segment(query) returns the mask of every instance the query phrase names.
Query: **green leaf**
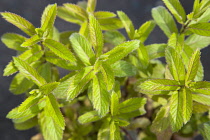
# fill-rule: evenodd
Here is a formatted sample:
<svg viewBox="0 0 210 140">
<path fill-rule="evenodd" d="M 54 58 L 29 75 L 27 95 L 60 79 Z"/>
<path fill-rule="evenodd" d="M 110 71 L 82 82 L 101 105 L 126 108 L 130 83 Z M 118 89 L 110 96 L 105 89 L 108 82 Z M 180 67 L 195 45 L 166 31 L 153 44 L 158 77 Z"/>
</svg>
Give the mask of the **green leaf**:
<svg viewBox="0 0 210 140">
<path fill-rule="evenodd" d="M 112 31 L 106 31 L 104 34 L 104 39 L 106 43 L 110 43 L 116 46 L 117 45 L 118 45 L 124 42 L 126 39 L 123 34 L 118 31 L 114 31 L 116 30 Z"/>
<path fill-rule="evenodd" d="M 202 36 L 210 36 L 210 23 L 196 23 L 198 24 L 193 24 L 188 27 L 188 31 L 189 30 L 194 33 Z"/>
<path fill-rule="evenodd" d="M 17 107 L 13 109 L 8 113 L 6 117 L 10 119 L 13 119 L 13 122 L 17 123 L 21 123 L 26 121 L 34 117 L 35 116 L 44 108 L 45 104 L 45 100 L 41 100 L 43 101 L 38 103 L 40 104 L 34 104 L 36 105 L 32 106 L 26 110 L 22 112 L 20 112 L 18 111 L 18 107 Z"/>
<path fill-rule="evenodd" d="M 180 84 L 178 81 L 166 79 L 151 79 L 153 80 L 148 80 L 140 84 L 139 88 L 143 91 L 174 91 L 179 90 L 181 85 Z"/>
<path fill-rule="evenodd" d="M 185 79 L 185 82 L 192 81 L 193 81 L 195 77 L 197 74 L 199 66 L 200 60 L 200 51 L 197 49 L 192 55 L 189 62 L 187 71 Z"/>
<path fill-rule="evenodd" d="M 139 47 L 139 43 L 140 43 L 138 40 L 135 40 L 131 41 L 125 42 L 117 46 L 113 49 L 106 53 L 101 56 L 104 57 L 107 59 L 109 59 L 105 61 L 109 64 L 113 64 L 119 60 L 125 57 L 130 53 L 135 50 Z"/>
<path fill-rule="evenodd" d="M 101 69 L 100 69 L 103 76 L 103 79 L 107 86 L 107 89 L 110 90 L 113 88 L 115 80 L 114 73 L 113 69 L 111 68 L 109 64 L 104 62 L 105 63 L 102 63 Z"/>
<path fill-rule="evenodd" d="M 124 27 L 123 26 L 123 25 L 120 19 L 116 18 L 109 18 L 105 19 L 98 19 L 98 21 L 100 24 L 101 29 L 104 30 L 116 30 Z"/>
<path fill-rule="evenodd" d="M 134 26 L 132 22 L 129 18 L 125 13 L 121 11 L 117 11 L 117 13 L 124 26 L 129 38 L 132 39 L 134 39 L 134 35 L 135 31 Z"/>
<path fill-rule="evenodd" d="M 165 106 L 161 108 L 156 115 L 156 116 L 153 122 L 152 123 L 151 128 L 152 132 L 155 132 L 157 134 L 164 131 L 168 128 L 170 124 L 169 115 L 169 106 Z"/>
<path fill-rule="evenodd" d="M 59 40 L 62 44 L 67 45 L 65 44 L 70 44 L 70 42 L 69 37 L 74 33 L 76 32 L 72 31 L 63 31 L 65 32 L 61 32 L 59 38 Z"/>
<path fill-rule="evenodd" d="M 91 98 L 93 105 L 93 107 L 97 110 L 98 114 L 102 117 L 106 115 L 108 113 L 109 109 L 110 96 L 105 83 L 101 75 L 99 73 L 98 75 L 93 77 L 92 90 L 92 100 Z"/>
<path fill-rule="evenodd" d="M 67 60 L 71 62 L 75 62 L 76 60 L 74 56 L 70 50 L 65 46 L 59 42 L 55 41 L 51 39 L 47 39 L 43 42 L 44 46 L 46 46 L 48 48 L 54 53 L 61 58 L 65 60 Z"/>
<path fill-rule="evenodd" d="M 76 16 L 73 12 L 69 11 L 66 7 L 63 7 L 59 6 L 58 9 L 58 17 L 68 22 L 75 23 L 81 25 L 83 22 L 84 21 L 83 18 Z"/>
<path fill-rule="evenodd" d="M 83 124 L 97 121 L 101 119 L 97 112 L 98 111 L 92 111 L 88 112 L 82 115 L 78 118 L 79 123 Z"/>
<path fill-rule="evenodd" d="M 186 14 L 184 9 L 179 1 L 180 0 L 163 0 L 163 1 L 167 7 L 174 16 L 179 23 L 184 23 L 186 19 Z"/>
<path fill-rule="evenodd" d="M 204 81 L 200 81 L 196 82 L 191 82 L 189 85 L 190 90 L 197 93 L 205 94 L 206 95 L 210 95 L 210 82 Z"/>
<path fill-rule="evenodd" d="M 51 82 L 53 83 L 48 83 L 44 85 L 43 84 L 40 88 L 40 92 L 41 92 L 46 95 L 50 94 L 59 84 L 59 82 Z"/>
<path fill-rule="evenodd" d="M 147 69 L 147 68 L 149 65 L 149 55 L 147 50 L 145 46 L 141 43 L 140 42 L 140 47 L 137 49 L 137 53 L 139 61 L 139 64 L 142 69 Z"/>
<path fill-rule="evenodd" d="M 172 33 L 178 33 L 178 28 L 177 30 L 176 24 L 173 18 L 170 13 L 166 10 L 167 9 L 161 6 L 157 7 L 152 9 L 152 16 L 153 18 L 157 24 L 163 31 L 167 37 L 170 37 Z"/>
<path fill-rule="evenodd" d="M 75 33 L 70 36 L 70 40 L 72 44 L 72 46 L 75 52 L 78 56 L 84 63 L 84 64 L 88 66 L 89 65 L 91 65 L 91 60 L 93 60 L 95 56 L 95 54 L 94 53 L 91 45 L 85 37 L 77 33 Z"/>
<path fill-rule="evenodd" d="M 31 63 L 36 61 L 40 59 L 42 56 L 44 52 L 42 50 L 41 52 L 41 47 L 39 46 L 34 46 L 33 48 L 24 52 L 20 55 L 17 57 L 24 61 L 30 64 Z M 8 76 L 12 74 L 13 74 L 18 71 L 18 70 L 15 65 L 13 61 L 9 62 L 9 63 L 4 70 L 4 76 Z"/>
<path fill-rule="evenodd" d="M 208 8 L 199 18 L 198 16 L 197 23 L 208 22 L 209 22 L 210 18 L 209 19 L 210 12 L 210 8 Z"/>
<path fill-rule="evenodd" d="M 184 88 L 180 91 L 180 93 L 181 91 L 180 96 L 182 96 L 183 100 L 183 108 L 182 106 L 183 110 L 183 119 L 184 123 L 187 123 L 190 119 L 191 118 L 193 105 L 192 105 L 193 103 L 192 98 L 192 94 L 190 90 L 186 88 Z"/>
<path fill-rule="evenodd" d="M 39 73 L 26 62 L 25 62 L 22 60 L 18 58 L 13 57 L 13 58 L 15 65 L 23 75 L 27 78 L 31 80 L 36 84 L 39 86 L 41 86 L 45 84 L 46 82 L 44 78 L 39 75 Z"/>
<path fill-rule="evenodd" d="M 170 47 L 169 46 L 166 50 L 165 54 L 166 60 L 167 63 L 170 71 L 175 81 L 176 80 L 182 82 L 185 80 L 185 67 L 182 61 L 181 57 L 178 52 L 174 49 Z"/>
<path fill-rule="evenodd" d="M 1 37 L 1 41 L 9 48 L 17 51 L 23 51 L 27 50 L 26 48 L 22 47 L 21 46 L 22 43 L 24 42 L 26 38 L 20 35 L 13 33 L 6 33 Z"/>
<path fill-rule="evenodd" d="M 139 98 L 135 97 L 137 98 L 131 98 L 126 100 L 121 103 L 120 102 L 119 108 L 119 112 L 122 113 L 129 113 L 137 110 L 142 107 L 146 104 L 146 100 L 145 98 L 141 98 L 137 97 Z"/>
<path fill-rule="evenodd" d="M 103 36 L 99 22 L 96 20 L 94 16 L 90 15 L 89 16 L 89 33 L 91 42 L 95 50 L 96 54 L 96 56 L 100 56 L 102 54 L 103 48 L 104 43 Z"/>
<path fill-rule="evenodd" d="M 192 94 L 192 98 L 194 102 L 195 101 L 204 105 L 206 105 L 210 106 L 210 96 L 202 94 L 201 94 L 196 93 Z"/>
<path fill-rule="evenodd" d="M 172 47 L 178 52 L 182 52 L 184 47 L 184 41 L 185 37 L 184 34 L 180 34 L 182 35 L 174 33 L 170 36 L 170 37 L 168 41 L 168 46 Z"/>
<path fill-rule="evenodd" d="M 205 139 L 203 140 L 207 140 L 210 139 L 210 122 L 206 122 L 202 124 L 199 126 L 199 131 L 203 137 Z"/>
<path fill-rule="evenodd" d="M 173 92 L 173 93 L 170 100 L 170 120 L 173 133 L 174 132 L 176 132 L 182 128 L 184 120 L 183 117 L 183 99 L 184 101 L 182 94 L 181 96 L 182 92 L 178 92 L 177 91 Z"/>
<path fill-rule="evenodd" d="M 19 123 L 15 123 L 14 121 L 14 125 L 15 129 L 20 130 L 26 130 L 31 128 L 37 125 L 38 123 L 38 121 L 36 117 L 35 117 L 33 118 L 32 118 L 24 122 Z"/>
<path fill-rule="evenodd" d="M 152 59 L 160 58 L 158 57 L 164 57 L 165 55 L 165 50 L 167 46 L 166 44 L 153 44 L 145 46 L 147 50 L 147 51 L 149 54 L 150 61 Z"/>
<path fill-rule="evenodd" d="M 152 21 L 148 21 L 146 22 L 141 26 L 140 27 L 137 32 L 139 37 L 138 37 L 142 43 L 145 42 L 148 37 L 155 27 L 155 25 L 156 25 L 154 21 L 150 20 Z"/>
<path fill-rule="evenodd" d="M 97 0 L 88 0 L 87 7 L 87 9 L 86 9 L 88 12 L 93 13 L 95 11 Z"/>
<path fill-rule="evenodd" d="M 98 11 L 94 13 L 94 15 L 96 18 L 97 19 L 104 19 L 116 17 L 116 14 L 112 12 L 106 11 Z"/>
<path fill-rule="evenodd" d="M 35 31 L 35 27 L 28 21 L 22 17 L 13 13 L 7 12 L 2 12 L 1 14 L 5 20 L 6 20 L 20 29 L 28 35 L 31 36 L 35 34 L 36 33 Z"/>
<path fill-rule="evenodd" d="M 65 122 L 61 112 L 59 108 L 59 107 L 58 103 L 55 97 L 53 96 L 55 95 L 49 94 L 46 99 L 46 105 L 44 109 L 46 116 L 50 117 L 62 130 L 64 130 L 65 124 Z"/>
<path fill-rule="evenodd" d="M 92 66 L 88 67 L 87 67 L 80 71 L 73 77 L 72 78 L 69 82 L 70 82 L 69 85 L 64 88 L 63 94 L 67 94 L 67 98 L 71 100 L 72 100 L 80 94 L 84 89 L 83 89 L 92 79 L 94 77 L 93 68 Z"/>
<path fill-rule="evenodd" d="M 199 113 L 205 113 L 209 111 L 210 107 L 210 106 L 205 105 L 197 102 L 193 102 L 193 114 L 199 114 L 197 113 L 201 114 Z"/>
<path fill-rule="evenodd" d="M 113 120 L 112 120 L 110 124 L 110 139 L 113 140 L 121 140 L 120 131 L 118 124 Z"/>
<path fill-rule="evenodd" d="M 82 20 L 86 20 L 88 17 L 87 13 L 84 9 L 77 5 L 69 3 L 65 3 L 64 5 L 63 3 L 64 7 L 65 7 L 70 11 L 77 15 L 78 16 L 82 18 L 84 19 Z"/>
<path fill-rule="evenodd" d="M 33 88 L 31 87 L 35 84 L 33 82 L 24 77 L 25 76 L 20 73 L 18 73 L 13 79 L 10 85 L 9 90 L 13 93 L 17 95 L 20 94 L 24 93 L 31 88 Z"/>
<path fill-rule="evenodd" d="M 134 76 L 136 75 L 137 71 L 136 67 L 128 62 L 121 60 L 118 61 L 110 66 L 112 67 L 112 68 L 114 72 L 114 75 L 118 77 Z"/>
<path fill-rule="evenodd" d="M 39 116 L 40 120 L 39 118 L 39 123 L 42 134 L 44 137 L 44 139 L 49 140 L 62 140 L 63 136 L 63 131 L 62 127 L 59 126 L 54 120 L 51 116 L 50 117 L 46 110 L 44 110 Z"/>
<path fill-rule="evenodd" d="M 18 111 L 20 112 L 23 112 L 35 105 L 39 103 L 40 101 L 41 103 L 41 98 L 38 94 L 38 96 L 32 95 L 30 96 L 26 99 L 25 100 L 25 101 L 21 103 L 22 104 L 18 107 Z"/>
<path fill-rule="evenodd" d="M 98 140 L 109 140 L 110 138 L 110 118 L 109 118 L 105 120 L 101 126 L 98 132 L 97 137 Z"/>
<path fill-rule="evenodd" d="M 117 93 L 116 92 L 112 92 L 111 97 L 111 108 L 110 106 L 111 115 L 114 116 L 118 114 L 119 112 L 119 98 Z"/>
<path fill-rule="evenodd" d="M 21 47 L 28 47 L 33 45 L 41 41 L 42 40 L 38 35 L 34 35 L 30 38 L 25 40 L 26 41 L 22 43 L 24 44 L 21 44 Z"/>
<path fill-rule="evenodd" d="M 193 49 L 195 50 L 198 49 L 202 49 L 209 46 L 207 45 L 210 45 L 210 37 L 202 36 L 194 34 L 190 36 L 185 40 L 185 43 Z"/>
<path fill-rule="evenodd" d="M 42 31 L 47 32 L 47 34 L 52 30 L 56 16 L 57 12 L 57 4 L 52 4 L 54 5 L 48 5 L 45 9 L 42 15 L 41 22 L 41 30 L 44 30 Z"/>
<path fill-rule="evenodd" d="M 47 62 L 45 63 L 43 63 L 38 69 L 39 74 L 46 80 L 46 82 L 50 83 L 48 82 L 52 82 L 52 66 L 53 68 L 52 64 L 51 64 Z"/>
</svg>

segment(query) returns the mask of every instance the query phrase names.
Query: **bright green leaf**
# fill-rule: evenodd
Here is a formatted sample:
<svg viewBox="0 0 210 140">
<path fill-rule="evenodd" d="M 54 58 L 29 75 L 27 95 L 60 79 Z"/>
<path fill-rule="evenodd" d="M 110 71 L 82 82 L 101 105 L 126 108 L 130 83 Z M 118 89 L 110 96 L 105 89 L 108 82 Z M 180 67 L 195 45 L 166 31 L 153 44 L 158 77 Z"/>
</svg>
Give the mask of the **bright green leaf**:
<svg viewBox="0 0 210 140">
<path fill-rule="evenodd" d="M 97 19 L 104 19 L 116 17 L 116 14 L 112 12 L 106 11 L 98 11 L 94 13 L 94 15 L 96 18 Z"/>
<path fill-rule="evenodd" d="M 82 124 L 93 122 L 97 121 L 101 119 L 97 112 L 98 111 L 91 111 L 89 112 L 88 112 L 82 115 L 78 118 L 78 121 Z"/>
<path fill-rule="evenodd" d="M 6 20 L 14 25 L 20 29 L 28 35 L 31 36 L 35 34 L 35 27 L 28 21 L 22 17 L 13 13 L 7 12 L 2 12 L 1 14 L 5 20 Z"/>
<path fill-rule="evenodd" d="M 189 30 L 194 33 L 202 36 L 210 36 L 210 23 L 196 23 L 198 24 L 193 24 L 188 27 L 188 31 Z"/>
<path fill-rule="evenodd" d="M 124 27 L 123 26 L 123 25 L 120 19 L 116 18 L 109 18 L 105 19 L 98 19 L 98 21 L 102 30 L 116 30 Z"/>
<path fill-rule="evenodd" d="M 31 80 L 36 84 L 39 86 L 41 86 L 45 84 L 46 82 L 44 78 L 40 76 L 38 72 L 27 63 L 22 60 L 18 58 L 13 57 L 15 65 L 23 75 L 27 78 Z"/>
<path fill-rule="evenodd" d="M 198 93 L 205 94 L 206 95 L 210 95 L 210 82 L 204 81 L 200 81 L 196 82 L 191 82 L 189 86 L 191 91 Z"/>
<path fill-rule="evenodd" d="M 165 44 L 153 44 L 145 46 L 147 50 L 147 51 L 149 54 L 149 58 L 152 59 L 159 58 L 160 57 L 164 57 L 165 55 L 165 48 L 168 46 Z"/>
<path fill-rule="evenodd" d="M 118 31 L 114 31 L 116 30 L 112 31 L 106 31 L 104 34 L 104 38 L 105 42 L 110 43 L 114 45 L 118 45 L 124 42 L 126 39 L 123 34 Z"/>
<path fill-rule="evenodd" d="M 210 106 L 210 96 L 208 95 L 201 94 L 195 93 L 191 95 L 193 96 L 192 97 L 193 101 L 195 101 L 204 105 L 206 105 Z"/>
<path fill-rule="evenodd" d="M 210 46 L 210 37 L 202 36 L 194 34 L 190 36 L 185 40 L 185 42 L 186 44 L 195 50 L 198 49 L 202 49 L 208 46 L 209 44 Z"/>
<path fill-rule="evenodd" d="M 37 43 L 42 40 L 38 35 L 34 35 L 30 38 L 25 40 L 26 41 L 22 43 L 24 44 L 21 44 L 21 47 L 28 47 L 33 45 Z"/>
<path fill-rule="evenodd" d="M 160 6 L 159 7 L 153 8 L 152 11 L 152 16 L 155 21 L 157 24 L 163 31 L 167 37 L 170 37 L 172 33 L 178 33 L 178 28 L 177 30 L 176 24 L 172 16 L 171 15 L 164 7 Z"/>
</svg>

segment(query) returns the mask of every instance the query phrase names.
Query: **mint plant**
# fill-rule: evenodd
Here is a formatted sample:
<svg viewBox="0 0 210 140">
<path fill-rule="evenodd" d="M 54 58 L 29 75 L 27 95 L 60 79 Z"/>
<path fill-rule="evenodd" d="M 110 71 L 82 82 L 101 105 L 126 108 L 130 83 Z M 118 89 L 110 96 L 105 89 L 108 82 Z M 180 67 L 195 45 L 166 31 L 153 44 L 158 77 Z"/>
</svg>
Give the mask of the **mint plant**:
<svg viewBox="0 0 210 140">
<path fill-rule="evenodd" d="M 42 15 L 40 28 L 36 28 L 33 24 L 20 16 L 9 12 L 0 13 L 4 19 L 17 27 L 25 33 L 28 37 L 13 33 L 7 33 L 2 36 L 2 42 L 9 48 L 17 51 L 17 56 L 14 56 L 4 70 L 4 76 L 9 76 L 16 73 L 11 83 L 9 90 L 16 95 L 25 93 L 26 99 L 20 105 L 9 112 L 7 118 L 12 119 L 17 130 L 25 130 L 36 126 L 45 140 L 91 140 L 96 139 L 100 140 L 141 139 L 158 139 L 163 140 L 176 139 L 176 137 L 194 137 L 200 133 L 206 139 L 210 139 L 210 120 L 209 116 L 210 102 L 210 82 L 203 81 L 204 71 L 200 60 L 201 54 L 200 50 L 210 45 L 210 17 L 210 0 L 195 0 L 192 12 L 187 15 L 179 0 L 163 0 L 167 8 L 159 6 L 152 9 L 153 20 L 147 21 L 136 30 L 128 15 L 122 11 L 113 12 L 105 11 L 95 11 L 97 0 L 88 0 L 77 4 L 66 3 L 61 6 L 53 4 L 47 6 Z M 157 24 L 168 39 L 168 43 L 156 44 L 146 44 L 145 42 Z M 54 25 L 57 16 L 66 21 L 80 26 L 79 31 L 70 31 L 60 32 Z M 62 78 L 59 73 L 59 69 L 65 69 L 69 73 Z M 126 35 L 122 34 L 118 29 L 125 29 Z M 166 62 L 160 61 L 161 57 L 165 58 Z M 182 26 L 179 30 L 177 23 Z"/>
</svg>

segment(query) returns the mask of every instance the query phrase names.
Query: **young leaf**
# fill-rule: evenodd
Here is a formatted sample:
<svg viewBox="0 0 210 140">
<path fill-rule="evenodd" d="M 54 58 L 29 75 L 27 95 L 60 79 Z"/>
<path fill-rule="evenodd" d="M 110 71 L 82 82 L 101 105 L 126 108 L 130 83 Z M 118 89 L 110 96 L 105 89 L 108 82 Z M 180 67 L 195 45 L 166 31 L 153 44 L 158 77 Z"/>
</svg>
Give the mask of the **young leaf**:
<svg viewBox="0 0 210 140">
<path fill-rule="evenodd" d="M 56 17 L 57 11 L 57 4 L 52 4 L 54 5 L 48 5 L 45 9 L 42 15 L 41 22 L 41 30 L 45 31 L 43 32 L 48 32 L 47 35 L 53 27 L 54 22 Z"/>
<path fill-rule="evenodd" d="M 46 105 L 44 109 L 46 116 L 51 117 L 52 120 L 63 130 L 64 130 L 65 124 L 64 119 L 60 110 L 59 107 L 58 103 L 55 97 L 53 96 L 55 95 L 49 94 L 46 99 Z"/>
<path fill-rule="evenodd" d="M 98 111 L 91 111 L 89 112 L 88 112 L 82 115 L 78 118 L 78 121 L 82 124 L 93 122 L 97 121 L 101 119 L 97 112 Z"/>
<path fill-rule="evenodd" d="M 73 54 L 72 53 L 67 47 L 60 43 L 51 39 L 47 39 L 43 42 L 44 46 L 48 47 L 51 51 L 61 58 L 65 60 L 69 60 L 71 62 L 75 62 L 76 60 Z"/>
<path fill-rule="evenodd" d="M 25 76 L 20 73 L 18 73 L 13 79 L 10 85 L 9 90 L 13 93 L 17 95 L 20 94 L 24 93 L 31 88 L 33 88 L 31 87 L 35 84 L 33 82 L 24 77 Z"/>
<path fill-rule="evenodd" d="M 76 16 L 73 12 L 69 11 L 66 7 L 63 7 L 59 6 L 58 9 L 58 17 L 68 22 L 75 23 L 80 25 L 84 22 L 83 19 L 80 18 Z"/>
<path fill-rule="evenodd" d="M 70 84 L 66 87 L 65 88 L 63 92 L 68 96 L 67 98 L 72 100 L 79 95 L 82 91 L 86 84 L 88 84 L 90 80 L 94 77 L 93 68 L 92 66 L 88 67 L 87 67 L 82 70 L 78 72 L 78 75 L 77 73 L 73 79 L 72 77 L 72 82 L 70 79 Z"/>
<path fill-rule="evenodd" d="M 38 122 L 39 122 L 40 127 L 42 134 L 46 140 L 62 140 L 63 136 L 63 128 L 59 126 L 51 116 L 50 117 L 48 113 L 47 115 L 47 111 L 45 109 L 44 111 L 40 113 Z"/>
<path fill-rule="evenodd" d="M 46 95 L 50 94 L 59 84 L 59 82 L 51 82 L 53 83 L 48 83 L 44 85 L 43 84 L 40 88 L 40 92 L 41 92 Z"/>
<path fill-rule="evenodd" d="M 197 74 L 198 69 L 200 61 L 200 51 L 197 49 L 192 55 L 189 62 L 187 71 L 185 79 L 185 82 L 191 81 L 194 80 L 194 79 Z"/>
<path fill-rule="evenodd" d="M 100 56 L 102 54 L 103 48 L 104 43 L 103 36 L 99 22 L 95 19 L 93 15 L 89 15 L 89 33 L 91 41 L 92 44 L 95 50 L 97 56 Z"/>
<path fill-rule="evenodd" d="M 112 67 L 112 68 L 114 72 L 114 75 L 118 77 L 134 76 L 136 75 L 137 71 L 137 70 L 134 65 L 133 65 L 128 62 L 121 60 L 118 61 L 110 66 Z"/>
<path fill-rule="evenodd" d="M 22 43 L 24 42 L 26 38 L 20 35 L 13 33 L 6 33 L 1 37 L 1 41 L 9 48 L 17 51 L 23 51 L 27 50 L 26 48 L 22 47 L 21 46 Z"/>
<path fill-rule="evenodd" d="M 194 93 L 196 94 L 192 94 L 192 98 L 194 102 L 195 101 L 204 105 L 206 105 L 210 106 L 210 96 L 202 94 Z"/>
<path fill-rule="evenodd" d="M 157 24 L 163 31 L 167 37 L 170 37 L 172 33 L 178 33 L 178 28 L 177 30 L 176 24 L 172 16 L 171 15 L 164 7 L 160 6 L 159 7 L 153 8 L 152 11 L 152 16 L 155 21 Z"/>
<path fill-rule="evenodd" d="M 85 37 L 77 33 L 75 33 L 70 36 L 70 40 L 72 44 L 72 46 L 75 52 L 78 56 L 84 63 L 84 64 L 88 66 L 89 65 L 91 65 L 91 60 L 93 60 L 95 56 L 95 54 L 94 53 L 91 45 Z"/>
<path fill-rule="evenodd" d="M 137 53 L 140 64 L 139 64 L 142 69 L 147 69 L 147 68 L 149 65 L 149 57 L 148 52 L 145 46 L 141 43 L 140 42 L 140 46 L 137 50 Z"/>
<path fill-rule="evenodd" d="M 112 91 L 111 100 L 111 108 L 110 106 L 111 115 L 114 116 L 118 114 L 119 112 L 119 98 L 117 93 L 113 92 Z"/>
<path fill-rule="evenodd" d="M 42 40 L 38 35 L 34 35 L 30 38 L 25 40 L 26 41 L 22 43 L 21 46 L 22 47 L 28 47 L 33 45 L 37 43 Z"/>
<path fill-rule="evenodd" d="M 92 87 L 92 99 L 93 107 L 97 110 L 99 115 L 102 117 L 106 115 L 108 113 L 109 109 L 109 104 L 110 100 L 109 102 L 110 97 L 108 96 L 110 96 L 107 90 L 106 84 L 105 84 L 103 79 L 101 75 L 98 74 L 98 76 L 94 76 L 93 78 Z"/>
<path fill-rule="evenodd" d="M 179 1 L 180 0 L 163 0 L 163 1 L 167 7 L 174 16 L 179 23 L 184 23 L 186 19 L 186 14 L 184 9 Z"/>
<path fill-rule="evenodd" d="M 153 44 L 145 46 L 147 50 L 147 51 L 149 54 L 150 61 L 152 59 L 160 58 L 158 57 L 164 57 L 165 55 L 165 48 L 168 46 L 165 44 Z"/>
<path fill-rule="evenodd" d="M 138 30 L 137 32 L 139 36 L 140 41 L 143 43 L 145 42 L 145 41 L 153 30 L 155 26 L 156 25 L 154 21 L 150 20 L 152 21 L 148 21 L 143 24 Z"/>
<path fill-rule="evenodd" d="M 126 39 L 123 35 L 123 34 L 118 31 L 106 31 L 104 34 L 104 38 L 105 42 L 110 43 L 116 46 L 117 45 L 118 45 L 124 42 Z"/>
<path fill-rule="evenodd" d="M 110 124 L 110 139 L 113 140 L 121 140 L 120 131 L 118 124 L 114 122 L 116 121 L 112 120 Z"/>
<path fill-rule="evenodd" d="M 109 64 L 104 62 L 101 67 L 101 72 L 103 76 L 103 79 L 107 86 L 107 90 L 111 90 L 113 88 L 115 80 L 114 73 L 113 69 L 109 66 Z"/>
<path fill-rule="evenodd" d="M 69 3 L 65 3 L 64 5 L 63 3 L 64 7 L 65 7 L 70 11 L 77 15 L 78 16 L 83 18 L 83 20 L 86 20 L 88 17 L 87 13 L 84 9 L 77 5 Z"/>
<path fill-rule="evenodd" d="M 105 19 L 98 19 L 98 21 L 100 24 L 101 29 L 104 30 L 116 30 L 124 27 L 120 19 L 116 18 L 109 18 Z"/>
<path fill-rule="evenodd" d="M 185 67 L 180 56 L 176 50 L 170 47 L 169 46 L 166 50 L 165 54 L 167 65 L 168 63 L 169 69 L 174 79 L 175 80 L 183 82 L 185 79 Z"/>
<path fill-rule="evenodd" d="M 112 64 L 125 57 L 130 53 L 135 50 L 139 47 L 139 43 L 141 43 L 137 40 L 133 40 L 135 41 L 131 41 L 125 42 L 115 47 L 115 48 L 104 54 L 102 56 L 106 57 L 108 60 L 105 61 L 109 64 Z"/>
<path fill-rule="evenodd" d="M 15 65 L 23 75 L 27 78 L 31 80 L 36 84 L 39 86 L 41 86 L 45 84 L 46 82 L 44 78 L 40 76 L 38 72 L 27 63 L 22 60 L 18 58 L 13 57 L 13 58 Z"/>
<path fill-rule="evenodd" d="M 189 86 L 190 90 L 194 92 L 203 94 L 208 95 L 210 95 L 210 83 L 206 81 L 200 81 L 196 82 L 191 82 Z"/>
<path fill-rule="evenodd" d="M 155 91 L 174 91 L 179 90 L 181 85 L 180 84 L 178 81 L 166 79 L 151 79 L 153 80 L 148 80 L 140 84 L 139 88 L 142 90 Z"/>
<path fill-rule="evenodd" d="M 132 22 L 129 18 L 125 13 L 121 11 L 117 11 L 117 13 L 123 24 L 130 39 L 134 39 L 134 35 L 135 31 L 134 26 Z"/>
<path fill-rule="evenodd" d="M 35 31 L 35 27 L 28 21 L 20 16 L 13 13 L 7 12 L 2 12 L 1 14 L 5 20 L 6 20 L 14 25 L 20 29 L 28 35 L 31 36 L 35 34 L 36 33 Z"/>
<path fill-rule="evenodd" d="M 32 95 L 30 96 L 23 102 L 21 104 L 18 108 L 19 113 L 20 112 L 23 112 L 30 108 L 31 107 L 39 103 L 40 102 L 42 101 L 40 100 L 41 98 L 39 95 L 37 96 Z"/>
<path fill-rule="evenodd" d="M 146 99 L 144 98 L 131 98 L 127 100 L 126 100 L 123 102 L 119 104 L 119 112 L 122 113 L 129 113 L 137 110 L 145 105 L 146 101 Z"/>
<path fill-rule="evenodd" d="M 106 11 L 98 11 L 94 13 L 94 15 L 96 18 L 97 19 L 104 19 L 116 17 L 116 14 L 112 12 Z"/>
<path fill-rule="evenodd" d="M 189 46 L 194 50 L 198 49 L 202 49 L 209 46 L 207 45 L 210 45 L 210 37 L 202 36 L 194 34 L 192 35 L 190 35 L 185 41 L 185 43 Z"/>
<path fill-rule="evenodd" d="M 88 12 L 93 13 L 95 11 L 97 0 L 88 0 L 87 7 L 87 9 L 86 9 Z"/>
<path fill-rule="evenodd" d="M 198 24 L 193 24 L 188 27 L 188 31 L 189 30 L 194 33 L 202 36 L 210 36 L 210 23 L 196 23 Z"/>
<path fill-rule="evenodd" d="M 174 132 L 178 132 L 176 131 L 180 130 L 183 125 L 184 120 L 183 117 L 183 100 L 184 100 L 181 94 L 182 94 L 182 92 L 178 92 L 177 91 L 173 92 L 173 93 L 170 100 L 170 120 L 173 133 Z"/>
<path fill-rule="evenodd" d="M 193 106 L 192 105 L 193 103 L 192 98 L 192 94 L 190 90 L 186 88 L 184 88 L 180 91 L 180 93 L 181 91 L 180 96 L 183 96 L 180 98 L 183 98 L 183 107 L 182 105 L 183 111 L 183 119 L 184 123 L 187 123 L 190 119 L 192 114 L 192 110 Z"/>
</svg>

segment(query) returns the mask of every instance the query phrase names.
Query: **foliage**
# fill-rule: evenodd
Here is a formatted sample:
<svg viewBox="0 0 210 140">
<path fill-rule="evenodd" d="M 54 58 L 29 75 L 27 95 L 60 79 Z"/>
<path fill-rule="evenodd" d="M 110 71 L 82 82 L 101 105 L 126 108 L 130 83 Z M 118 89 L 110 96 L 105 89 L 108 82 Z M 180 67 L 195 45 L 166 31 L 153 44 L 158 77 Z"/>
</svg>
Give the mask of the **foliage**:
<svg viewBox="0 0 210 140">
<path fill-rule="evenodd" d="M 27 98 L 20 105 L 9 112 L 7 118 L 12 119 L 17 130 L 24 130 L 37 126 L 46 140 L 91 140 L 95 139 L 102 140 L 119 140 L 125 137 L 132 138 L 130 131 L 133 131 L 138 139 L 163 139 L 167 140 L 174 135 L 192 137 L 199 131 L 205 139 L 209 139 L 210 120 L 208 114 L 210 106 L 210 82 L 203 80 L 204 72 L 202 64 L 200 60 L 201 54 L 200 50 L 206 47 L 210 44 L 210 22 L 210 4 L 209 0 L 195 0 L 192 12 L 187 15 L 179 0 L 162 0 L 167 7 L 159 6 L 152 9 L 152 14 L 153 20 L 148 21 L 136 29 L 128 16 L 122 10 L 115 13 L 107 11 L 95 11 L 97 0 L 88 0 L 88 2 L 83 1 L 77 4 L 66 3 L 61 6 L 57 6 L 57 4 L 48 5 L 45 9 L 42 15 L 40 28 L 37 28 L 31 23 L 22 17 L 13 13 L 7 12 L 0 13 L 4 19 L 17 27 L 25 33 L 28 37 L 13 33 L 7 33 L 2 36 L 2 42 L 9 48 L 17 51 L 17 56 L 12 59 L 4 70 L 4 76 L 15 75 L 11 83 L 9 90 L 15 94 L 21 94 L 25 93 Z M 157 24 L 169 40 L 167 43 L 146 45 L 145 42 Z M 66 21 L 80 26 L 79 31 L 73 31 L 59 32 L 54 23 L 57 16 Z M 58 68 L 62 68 L 70 73 L 65 76 L 60 78 Z M 126 37 L 118 30 L 124 28 L 127 34 Z M 160 57 L 165 57 L 166 63 L 159 60 Z M 176 23 L 181 24 L 180 30 L 176 24 Z"/>
</svg>

